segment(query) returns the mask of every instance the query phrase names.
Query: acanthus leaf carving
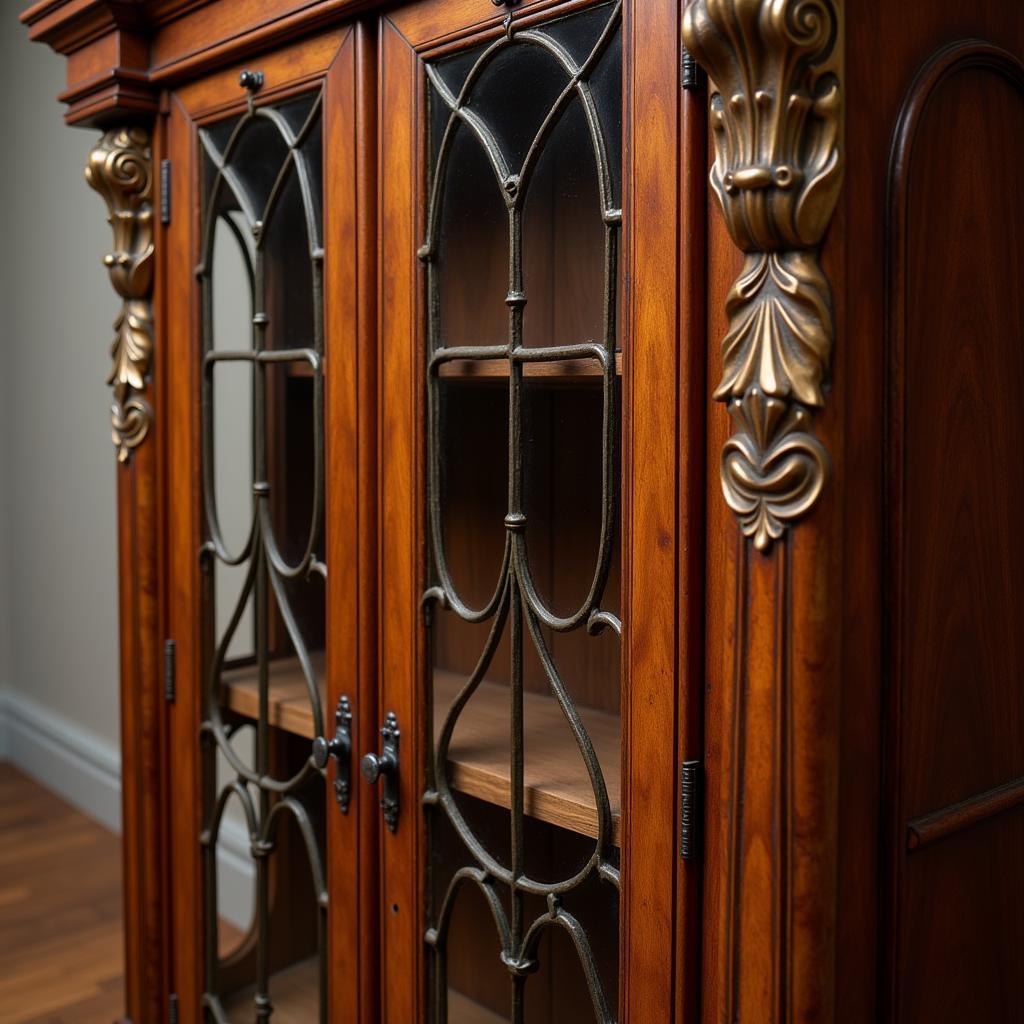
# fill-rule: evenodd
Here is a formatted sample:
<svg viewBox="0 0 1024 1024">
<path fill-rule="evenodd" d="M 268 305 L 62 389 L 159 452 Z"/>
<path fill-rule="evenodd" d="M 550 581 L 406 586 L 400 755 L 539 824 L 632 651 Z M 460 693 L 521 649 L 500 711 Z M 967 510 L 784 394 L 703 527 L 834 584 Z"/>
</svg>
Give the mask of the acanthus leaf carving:
<svg viewBox="0 0 1024 1024">
<path fill-rule="evenodd" d="M 154 336 L 152 302 L 154 244 L 152 159 L 149 133 L 138 126 L 107 131 L 90 154 L 85 173 L 86 180 L 105 200 L 113 235 L 113 250 L 103 259 L 115 289 L 122 299 L 122 308 L 114 323 L 115 336 L 111 349 L 113 364 L 107 382 L 113 389 L 112 437 L 120 462 L 125 463 L 148 434 L 152 420 L 152 409 L 145 395 L 153 356 Z"/>
<path fill-rule="evenodd" d="M 706 68 L 711 83 L 710 116 L 717 157 L 709 178 L 734 243 L 746 254 L 744 268 L 727 297 L 728 330 L 722 344 L 724 372 L 714 398 L 727 404 L 739 429 L 724 449 L 721 467 L 722 489 L 744 532 L 762 552 L 783 535 L 788 524 L 811 508 L 822 490 L 828 461 L 823 447 L 811 434 L 811 410 L 822 407 L 834 334 L 829 284 L 819 264 L 819 249 L 836 205 L 842 178 L 842 0 L 698 0 L 684 11 L 683 34 L 688 51 Z"/>
<path fill-rule="evenodd" d="M 821 443 L 809 432 L 810 414 L 802 405 L 767 396 L 753 386 L 743 396 L 730 401 L 729 410 L 740 429 L 729 438 L 723 450 L 723 490 L 727 504 L 736 515 L 745 534 L 751 537 L 760 551 L 782 536 L 788 523 L 806 512 L 816 502 L 824 484 L 827 468 L 827 456 Z"/>
</svg>

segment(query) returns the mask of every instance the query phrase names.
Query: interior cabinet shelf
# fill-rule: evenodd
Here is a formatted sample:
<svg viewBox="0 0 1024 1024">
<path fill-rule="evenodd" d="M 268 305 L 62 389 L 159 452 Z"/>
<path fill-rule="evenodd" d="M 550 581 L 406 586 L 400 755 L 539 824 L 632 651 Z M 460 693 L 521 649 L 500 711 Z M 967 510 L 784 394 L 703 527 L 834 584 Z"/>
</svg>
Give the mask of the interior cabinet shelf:
<svg viewBox="0 0 1024 1024">
<path fill-rule="evenodd" d="M 581 381 L 597 379 L 601 376 L 600 366 L 595 359 L 574 359 L 531 362 L 523 362 L 524 376 L 528 378 L 549 378 L 567 381 Z M 509 364 L 507 359 L 488 359 L 484 360 L 453 360 L 441 363 L 438 367 L 438 376 L 444 379 L 508 380 Z M 622 352 L 617 352 L 615 356 L 615 370 L 617 377 L 622 375 Z"/>
<path fill-rule="evenodd" d="M 307 685 L 297 659 L 293 657 L 271 661 L 269 673 L 269 707 L 268 720 L 270 725 L 311 740 L 315 737 L 314 722 Z M 259 710 L 258 671 L 254 663 L 227 669 L 222 676 L 227 708 L 244 717 L 257 719 Z M 318 651 L 310 654 L 320 693 L 321 708 L 326 707 L 325 695 L 324 652 Z"/>
<path fill-rule="evenodd" d="M 581 755 L 560 708 L 553 697 L 527 692 L 524 696 L 525 733 L 530 739 L 523 770 L 526 814 L 582 835 L 597 837 L 597 814 L 593 791 Z M 461 716 L 449 752 L 452 786 L 460 792 L 508 808 L 510 801 L 508 742 L 509 688 L 483 681 Z M 314 723 L 305 681 L 296 659 L 276 659 L 270 666 L 269 724 L 308 739 L 314 738 Z M 620 719 L 608 713 L 579 708 L 603 771 L 613 816 L 613 842 L 619 846 L 621 795 L 619 772 Z M 259 707 L 256 665 L 245 665 L 226 670 L 223 676 L 227 707 L 241 716 L 256 719 Z M 465 680 L 459 674 L 435 671 L 435 702 L 448 707 Z M 311 656 L 321 689 L 321 704 L 326 708 L 322 651 Z M 443 723 L 435 720 L 437 732 Z"/>
<path fill-rule="evenodd" d="M 270 996 L 273 1007 L 273 1024 L 308 1024 L 318 1019 L 319 965 L 316 957 L 311 957 L 271 975 L 270 982 Z M 234 1019 L 252 1018 L 255 989 L 250 987 L 223 1000 L 224 1010 Z"/>
<path fill-rule="evenodd" d="M 527 815 L 589 837 L 597 837 L 597 812 L 593 790 L 581 754 L 558 703 L 553 697 L 528 692 L 524 694 L 524 734 L 528 739 L 524 762 L 524 802 Z M 452 786 L 461 792 L 507 808 L 510 804 L 509 739 L 509 687 L 484 681 L 461 713 L 449 751 Z M 620 743 L 620 724 L 617 716 L 580 707 L 579 711 L 603 770 L 613 817 L 613 842 L 619 846 L 621 796 L 619 759 Z M 465 680 L 462 675 L 434 670 L 435 705 L 450 707 Z M 444 724 L 435 719 L 435 736 Z"/>
</svg>

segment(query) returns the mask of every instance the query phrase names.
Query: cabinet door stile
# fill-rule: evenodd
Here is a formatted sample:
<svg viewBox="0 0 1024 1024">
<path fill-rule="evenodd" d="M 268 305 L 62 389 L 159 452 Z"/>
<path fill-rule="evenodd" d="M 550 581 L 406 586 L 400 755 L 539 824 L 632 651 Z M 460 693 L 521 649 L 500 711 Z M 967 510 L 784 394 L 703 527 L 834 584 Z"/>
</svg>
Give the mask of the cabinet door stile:
<svg viewBox="0 0 1024 1024">
<path fill-rule="evenodd" d="M 412 741 L 404 747 L 399 784 L 400 817 L 394 834 L 381 828 L 382 1019 L 390 1024 L 423 1019 L 416 980 L 421 947 L 417 878 L 421 837 L 420 789 L 416 764 L 418 755 L 413 730 L 419 714 L 415 704 L 418 560 L 416 518 L 416 454 L 415 425 L 418 379 L 414 360 L 417 340 L 416 313 L 415 207 L 410 200 L 416 193 L 415 103 L 417 63 L 415 54 L 386 17 L 379 26 L 380 64 L 379 71 L 380 179 L 392 186 L 381 190 L 379 214 L 380 235 L 379 318 L 381 393 L 380 425 L 381 457 L 381 544 L 380 548 L 381 698 L 378 707 L 380 723 L 393 710 L 405 737 Z M 366 751 L 378 751 L 380 736 L 371 736 Z"/>
</svg>

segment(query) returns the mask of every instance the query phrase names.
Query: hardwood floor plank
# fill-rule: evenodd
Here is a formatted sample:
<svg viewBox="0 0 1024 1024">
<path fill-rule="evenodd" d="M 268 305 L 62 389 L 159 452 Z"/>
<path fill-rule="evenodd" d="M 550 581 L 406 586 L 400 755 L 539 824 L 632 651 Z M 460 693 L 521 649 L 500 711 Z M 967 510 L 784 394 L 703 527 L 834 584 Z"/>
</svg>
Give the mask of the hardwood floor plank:
<svg viewBox="0 0 1024 1024">
<path fill-rule="evenodd" d="M 123 941 L 121 927 L 121 852 L 118 838 L 6 763 L 0 762 L 0 1024 L 108 1024 L 123 1014 Z"/>
</svg>

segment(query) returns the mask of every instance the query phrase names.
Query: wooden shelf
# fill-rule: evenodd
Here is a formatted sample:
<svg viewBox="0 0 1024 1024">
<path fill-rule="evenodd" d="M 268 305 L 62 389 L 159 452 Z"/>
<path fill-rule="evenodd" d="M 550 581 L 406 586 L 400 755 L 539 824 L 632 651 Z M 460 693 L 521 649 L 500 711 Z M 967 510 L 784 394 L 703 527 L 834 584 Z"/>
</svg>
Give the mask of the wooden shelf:
<svg viewBox="0 0 1024 1024">
<path fill-rule="evenodd" d="M 314 721 L 306 683 L 297 658 L 291 657 L 271 661 L 269 677 L 269 725 L 309 739 L 315 738 Z M 253 719 L 258 718 L 259 706 L 257 668 L 254 664 L 227 669 L 222 676 L 227 707 L 238 714 Z M 320 692 L 321 708 L 325 706 L 324 652 L 318 651 L 310 654 Z"/>
<path fill-rule="evenodd" d="M 272 1017 L 274 1024 L 308 1024 L 319 1019 L 319 993 L 318 958 L 312 957 L 270 975 L 269 994 L 273 1009 Z M 250 987 L 223 999 L 222 1004 L 227 1015 L 232 1019 L 252 1019 L 255 988 Z"/>
<path fill-rule="evenodd" d="M 522 367 L 526 378 L 550 378 L 566 381 L 581 381 L 597 379 L 601 376 L 599 364 L 593 358 L 544 362 L 525 362 Z M 453 360 L 441 363 L 438 367 L 438 376 L 443 379 L 484 380 L 508 380 L 509 366 L 507 359 L 489 359 L 485 360 Z M 622 352 L 617 352 L 615 357 L 616 375 L 622 376 Z"/>
<path fill-rule="evenodd" d="M 526 740 L 524 778 L 526 814 L 585 836 L 597 837 L 597 815 L 593 792 L 580 753 L 559 706 L 552 697 L 527 692 L 524 696 L 524 733 Z M 507 808 L 510 804 L 508 744 L 508 687 L 484 681 L 461 715 L 449 753 L 452 786 L 461 792 Z M 270 663 L 269 724 L 308 739 L 314 738 L 313 717 L 304 680 L 296 658 L 286 658 Z M 613 815 L 613 842 L 619 846 L 621 796 L 620 777 L 620 725 L 617 715 L 579 708 L 604 774 Z M 248 664 L 223 673 L 227 707 L 238 714 L 255 719 L 259 709 L 256 667 Z M 460 675 L 437 670 L 434 677 L 436 707 L 449 707 L 465 680 Z M 324 702 L 323 652 L 316 652 L 312 657 Z M 435 728 L 439 731 L 441 722 L 435 714 Z"/>
<path fill-rule="evenodd" d="M 524 733 L 526 745 L 524 772 L 524 804 L 528 815 L 593 838 L 597 836 L 597 813 L 593 791 L 583 760 L 561 709 L 553 697 L 528 692 L 524 694 Z M 449 749 L 450 783 L 459 791 L 506 808 L 510 807 L 509 756 L 509 687 L 483 681 L 462 712 Z M 578 708 L 604 772 L 613 818 L 613 843 L 619 845 L 621 797 L 620 774 L 620 724 L 617 716 L 584 708 Z M 450 707 L 465 680 L 463 676 L 439 670 L 434 671 L 435 709 Z M 440 733 L 444 718 L 435 710 L 435 735 Z"/>
</svg>

